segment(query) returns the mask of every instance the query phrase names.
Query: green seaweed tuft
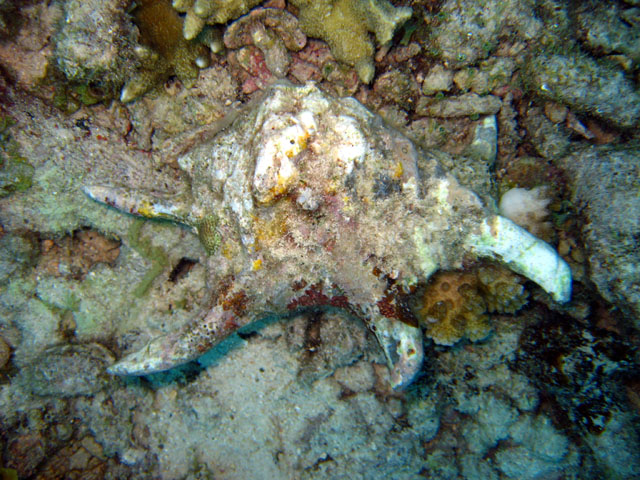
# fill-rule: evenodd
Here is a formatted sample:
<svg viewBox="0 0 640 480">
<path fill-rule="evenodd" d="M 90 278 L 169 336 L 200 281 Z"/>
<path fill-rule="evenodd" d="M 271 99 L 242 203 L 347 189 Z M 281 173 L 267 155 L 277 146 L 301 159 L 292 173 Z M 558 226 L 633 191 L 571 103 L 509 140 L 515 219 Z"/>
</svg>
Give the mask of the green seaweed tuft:
<svg viewBox="0 0 640 480">
<path fill-rule="evenodd" d="M 150 239 L 141 235 L 141 231 L 146 222 L 144 219 L 136 219 L 129 228 L 128 235 L 129 245 L 137 252 L 146 259 L 152 262 L 152 266 L 146 273 L 133 291 L 135 297 L 140 298 L 144 296 L 149 290 L 154 280 L 168 267 L 169 263 L 168 256 L 161 247 L 153 246 Z"/>
<path fill-rule="evenodd" d="M 18 480 L 17 470 L 10 468 L 0 468 L 0 480 Z"/>
<path fill-rule="evenodd" d="M 23 191 L 31 187 L 33 174 L 35 169 L 28 162 L 26 158 L 22 157 L 19 153 L 17 144 L 10 134 L 9 129 L 14 123 L 12 119 L 6 116 L 0 118 L 0 198 L 5 197 L 15 192 Z"/>
</svg>

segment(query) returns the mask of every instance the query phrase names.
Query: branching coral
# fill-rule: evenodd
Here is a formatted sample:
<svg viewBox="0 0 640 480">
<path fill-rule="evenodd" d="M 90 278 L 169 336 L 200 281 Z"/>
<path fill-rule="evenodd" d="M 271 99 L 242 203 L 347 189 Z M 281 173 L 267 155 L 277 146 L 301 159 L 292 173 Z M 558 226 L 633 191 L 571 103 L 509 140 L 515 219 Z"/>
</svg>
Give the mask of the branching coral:
<svg viewBox="0 0 640 480">
<path fill-rule="evenodd" d="M 368 84 L 375 74 L 373 62 L 374 45 L 368 33 L 373 33 L 380 46 L 390 42 L 396 29 L 412 16 L 412 11 L 409 7 L 396 8 L 387 0 L 291 0 L 292 5 L 299 9 L 300 28 L 306 35 L 323 39 L 328 43 L 335 58 L 340 61 L 355 67 L 361 80 Z M 184 39 L 195 39 L 206 25 L 221 24 L 239 17 L 261 2 L 258 0 L 173 0 L 173 7 L 178 11 L 185 14 L 183 29 Z M 270 40 L 266 36 L 264 41 Z"/>
<path fill-rule="evenodd" d="M 368 84 L 373 78 L 375 72 L 373 63 L 374 45 L 369 36 L 369 32 L 374 34 L 378 44 L 383 45 L 390 42 L 396 29 L 411 17 L 413 11 L 409 8 L 396 8 L 386 0 L 291 0 L 292 4 L 299 8 L 299 18 L 301 29 L 309 36 L 323 39 L 328 43 L 336 59 L 355 67 L 361 80 Z"/>
<path fill-rule="evenodd" d="M 127 102 L 141 95 L 171 74 L 175 74 L 186 86 L 190 86 L 198 75 L 198 69 L 208 66 L 209 57 L 207 49 L 202 43 L 186 40 L 181 34 L 182 22 L 180 17 L 170 6 L 167 2 L 155 0 L 140 0 L 137 8 L 134 12 L 135 19 L 141 34 L 141 42 L 145 45 L 138 47 L 135 51 L 142 65 L 138 71 L 125 85 L 121 93 L 121 101 Z"/>
<path fill-rule="evenodd" d="M 260 0 L 172 0 L 173 7 L 179 12 L 186 14 L 184 19 L 183 32 L 184 38 L 189 39 L 193 39 L 201 32 L 205 25 L 221 24 L 237 18 L 246 13 L 252 8 L 260 3 Z"/>
<path fill-rule="evenodd" d="M 503 268 L 492 265 L 487 265 L 469 272 L 442 272 L 433 277 L 427 286 L 421 299 L 418 317 L 421 323 L 426 329 L 425 335 L 439 345 L 452 345 L 464 338 L 476 341 L 484 338 L 491 332 L 487 312 L 514 313 L 526 303 L 528 295 L 521 284 L 518 276 Z"/>
</svg>

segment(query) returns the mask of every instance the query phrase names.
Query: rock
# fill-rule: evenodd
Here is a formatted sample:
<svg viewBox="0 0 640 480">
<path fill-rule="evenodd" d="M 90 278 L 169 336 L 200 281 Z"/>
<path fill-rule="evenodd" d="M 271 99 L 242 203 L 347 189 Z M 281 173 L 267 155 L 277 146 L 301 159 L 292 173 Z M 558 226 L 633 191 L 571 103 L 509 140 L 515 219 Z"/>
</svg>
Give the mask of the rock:
<svg viewBox="0 0 640 480">
<path fill-rule="evenodd" d="M 416 108 L 416 113 L 421 116 L 444 117 L 461 117 L 475 115 L 494 115 L 500 110 L 501 104 L 501 100 L 497 97 L 492 95 L 482 96 L 482 97 L 472 93 L 468 93 L 460 96 L 441 99 L 437 99 L 425 97 L 421 97 Z"/>
<path fill-rule="evenodd" d="M 622 54 L 628 57 L 636 64 L 640 61 L 640 23 L 638 17 L 637 9 L 629 9 L 625 10 L 616 2 L 603 3 L 595 0 L 579 2 L 574 13 L 576 35 L 594 54 Z"/>
<path fill-rule="evenodd" d="M 526 129 L 528 134 L 528 138 L 538 154 L 546 159 L 551 160 L 560 158 L 569 153 L 572 143 L 570 137 L 570 132 L 565 128 L 564 124 L 556 124 L 546 117 L 541 108 L 534 107 L 529 109 L 522 120 L 522 124 Z"/>
<path fill-rule="evenodd" d="M 449 91 L 453 84 L 453 71 L 446 69 L 441 65 L 436 65 L 429 71 L 422 84 L 422 93 L 425 95 L 432 95 L 435 93 L 443 91 Z"/>
<path fill-rule="evenodd" d="M 599 435 L 616 424 L 615 418 L 621 407 L 626 409 L 625 383 L 637 368 L 633 356 L 633 348 L 629 340 L 614 333 L 567 319 L 553 313 L 540 321 L 525 328 L 519 340 L 519 349 L 515 356 L 514 366 L 527 376 L 541 392 L 543 397 L 548 397 L 557 405 L 559 418 L 566 419 L 567 428 L 576 436 Z"/>
<path fill-rule="evenodd" d="M 36 259 L 38 253 L 36 244 L 27 237 L 17 235 L 7 234 L 0 238 L 0 285 L 4 284 L 26 269 L 32 266 Z"/>
<path fill-rule="evenodd" d="M 18 478 L 30 478 L 45 458 L 45 449 L 44 440 L 39 433 L 25 433 L 14 438 L 7 447 L 8 459 L 7 466 L 16 470 L 18 474 Z M 4 469 L 0 469 L 4 479 Z"/>
<path fill-rule="evenodd" d="M 478 68 L 469 68 L 457 71 L 452 81 L 462 90 L 466 91 L 470 90 L 480 95 L 485 95 L 496 88 L 507 84 L 511 78 L 512 74 L 515 69 L 515 61 L 507 57 L 494 57 L 480 63 Z"/>
<path fill-rule="evenodd" d="M 50 39 L 54 32 L 62 10 L 58 2 L 16 2 L 12 0 L 0 0 L 0 63 L 3 69 L 3 75 L 11 78 L 21 87 L 39 96 L 48 95 L 41 86 L 52 67 L 53 50 Z"/>
<path fill-rule="evenodd" d="M 25 387 L 36 395 L 60 397 L 70 397 L 80 395 L 91 395 L 105 387 L 109 380 L 105 371 L 107 366 L 114 362 L 115 357 L 104 347 L 96 343 L 91 344 L 71 345 L 63 345 L 51 347 L 35 358 L 33 362 L 25 367 L 22 372 Z"/>
<path fill-rule="evenodd" d="M 367 351 L 375 351 L 375 345 L 372 338 L 364 326 L 360 323 L 336 314 L 327 314 L 315 316 L 300 316 L 299 320 L 306 320 L 305 330 L 301 360 L 302 367 L 298 374 L 298 378 L 304 383 L 310 385 L 320 379 L 324 378 L 345 367 L 351 365 Z M 363 365 L 361 374 L 362 380 L 356 383 L 372 383 L 372 379 L 366 380 L 366 376 L 371 376 L 367 366 Z M 345 372 L 336 373 L 338 382 L 345 376 Z M 347 388 L 357 390 L 355 384 L 347 383 Z M 293 338 L 289 340 L 291 344 L 299 343 Z M 361 387 L 360 391 L 365 390 L 369 387 Z"/>
<path fill-rule="evenodd" d="M 587 252 L 592 280 L 603 297 L 616 305 L 629 315 L 636 327 L 640 328 L 640 251 L 637 246 L 640 234 L 640 147 L 637 143 L 625 146 L 601 147 L 577 152 L 562 159 L 559 164 L 565 171 L 573 189 L 571 198 L 574 205 L 584 216 L 583 238 Z"/>
<path fill-rule="evenodd" d="M 622 412 L 616 408 L 614 408 L 606 430 L 599 434 L 585 434 L 585 441 L 591 448 L 597 462 L 605 472 L 609 472 L 610 478 L 626 478 L 633 479 L 640 470 L 640 458 L 637 454 L 640 449 L 640 439 L 636 425 L 639 418 L 628 412 Z"/>
<path fill-rule="evenodd" d="M 543 26 L 533 13 L 531 3 L 518 0 L 489 0 L 482 2 L 475 0 L 447 0 L 433 17 L 426 19 L 430 25 L 430 34 L 427 42 L 432 54 L 444 62 L 445 68 L 458 68 L 474 64 L 478 61 L 488 57 L 497 44 L 497 39 L 515 30 L 521 39 L 532 39 L 538 36 Z"/>
<path fill-rule="evenodd" d="M 410 75 L 399 70 L 394 69 L 379 76 L 376 80 L 374 86 L 374 91 L 388 101 L 398 104 L 403 105 L 407 103 L 411 103 L 418 94 L 419 88 L 412 75 Z"/>
<path fill-rule="evenodd" d="M 6 38 L 15 33 L 16 27 L 15 22 L 17 10 L 17 6 L 13 2 L 6 0 L 0 0 L 0 38 Z"/>
<path fill-rule="evenodd" d="M 125 79 L 132 76 L 138 63 L 134 51 L 137 44 L 136 29 L 125 11 L 128 4 L 127 0 L 91 1 L 71 0 L 64 3 L 64 17 L 54 38 L 55 47 L 54 52 L 55 60 L 58 67 L 70 81 L 81 83 L 97 82 L 105 88 L 119 87 Z"/>
<path fill-rule="evenodd" d="M 615 64 L 602 60 L 597 60 L 581 54 L 551 54 L 543 53 L 529 57 L 523 68 L 523 78 L 531 92 L 545 99 L 556 101 L 567 105 L 576 112 L 590 114 L 611 122 L 620 127 L 627 128 L 637 125 L 640 118 L 640 97 L 635 86 Z"/>
<path fill-rule="evenodd" d="M 568 452 L 568 442 L 567 438 L 558 433 L 552 425 L 548 418 L 541 416 L 537 417 L 523 416 L 510 428 L 510 436 L 514 446 L 500 450 L 497 454 L 495 459 L 497 468 L 509 478 L 533 480 L 550 475 L 566 467 L 565 457 Z"/>
</svg>

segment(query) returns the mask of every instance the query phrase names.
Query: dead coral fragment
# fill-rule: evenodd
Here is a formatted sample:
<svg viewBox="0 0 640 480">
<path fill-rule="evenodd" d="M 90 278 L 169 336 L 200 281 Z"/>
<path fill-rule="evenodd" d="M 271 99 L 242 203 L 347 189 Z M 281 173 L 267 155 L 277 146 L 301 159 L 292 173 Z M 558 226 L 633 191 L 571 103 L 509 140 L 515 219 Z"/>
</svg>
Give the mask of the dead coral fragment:
<svg viewBox="0 0 640 480">
<path fill-rule="evenodd" d="M 490 265 L 481 267 L 471 272 L 443 272 L 436 275 L 427 286 L 422 298 L 421 307 L 418 311 L 418 317 L 422 325 L 426 328 L 425 335 L 439 345 L 453 345 L 464 337 L 474 341 L 482 340 L 491 332 L 487 312 L 514 313 L 522 307 L 527 301 L 528 294 L 521 285 L 519 277 L 507 270 L 497 266 Z"/>
<path fill-rule="evenodd" d="M 306 45 L 306 37 L 300 29 L 296 18 L 287 11 L 273 8 L 259 8 L 242 17 L 229 26 L 224 35 L 224 43 L 227 48 L 234 49 L 251 45 L 255 45 L 262 53 L 267 67 L 272 74 L 280 78 L 286 76 L 291 60 L 288 50 L 299 51 Z"/>
<path fill-rule="evenodd" d="M 143 94 L 155 85 L 174 74 L 189 88 L 197 77 L 199 69 L 208 66 L 209 53 L 206 47 L 198 42 L 185 40 L 182 35 L 182 20 L 166 1 L 150 0 L 140 0 L 137 8 L 134 12 L 136 23 L 140 29 L 142 45 L 134 50 L 142 66 L 138 71 L 125 85 L 121 93 L 121 101 L 128 102 Z"/>
<path fill-rule="evenodd" d="M 309 36 L 323 39 L 328 43 L 332 52 L 336 59 L 354 67 L 363 83 L 370 83 L 375 73 L 373 61 L 374 46 L 368 32 L 374 33 L 379 46 L 390 42 L 396 29 L 411 17 L 413 11 L 408 7 L 396 8 L 386 0 L 292 0 L 291 3 L 300 9 L 299 18 L 301 28 Z"/>
<path fill-rule="evenodd" d="M 237 18 L 246 13 L 252 8 L 260 3 L 260 0 L 173 0 L 172 5 L 178 12 L 187 13 L 184 20 L 183 31 L 184 38 L 190 40 L 195 38 L 206 25 L 221 24 Z"/>
</svg>

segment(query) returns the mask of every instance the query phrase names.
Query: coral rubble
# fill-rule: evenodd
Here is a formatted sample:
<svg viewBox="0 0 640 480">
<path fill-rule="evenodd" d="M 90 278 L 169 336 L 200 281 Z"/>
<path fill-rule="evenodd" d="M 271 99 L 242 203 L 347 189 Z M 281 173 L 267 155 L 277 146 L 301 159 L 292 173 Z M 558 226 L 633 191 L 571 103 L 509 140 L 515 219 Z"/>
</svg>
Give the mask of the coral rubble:
<svg viewBox="0 0 640 480">
<path fill-rule="evenodd" d="M 267 67 L 274 76 L 281 78 L 285 76 L 291 62 L 288 51 L 298 51 L 306 45 L 306 37 L 300 29 L 296 18 L 285 10 L 270 8 L 260 8 L 254 10 L 232 23 L 224 33 L 224 43 L 227 48 L 236 49 L 250 45 L 254 45 L 259 48 L 263 55 Z"/>
</svg>

